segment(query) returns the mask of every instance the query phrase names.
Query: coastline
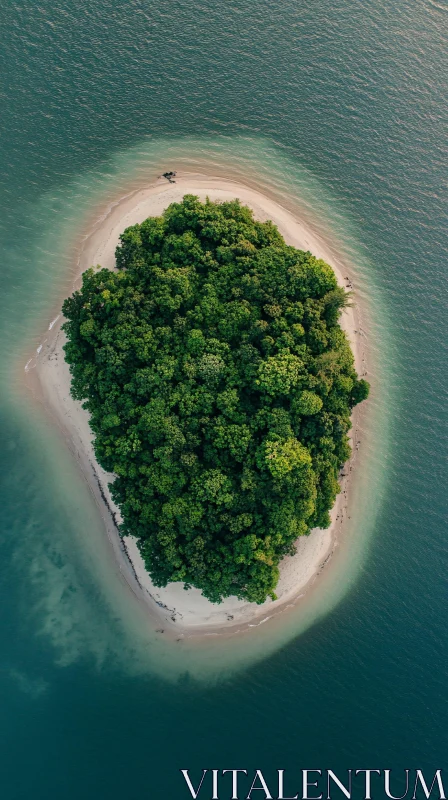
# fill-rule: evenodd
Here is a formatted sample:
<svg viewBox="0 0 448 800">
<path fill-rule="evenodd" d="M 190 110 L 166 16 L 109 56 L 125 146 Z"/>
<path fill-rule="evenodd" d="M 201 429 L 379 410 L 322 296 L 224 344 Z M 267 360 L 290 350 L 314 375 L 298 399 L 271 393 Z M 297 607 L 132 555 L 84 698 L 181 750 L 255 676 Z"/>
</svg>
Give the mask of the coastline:
<svg viewBox="0 0 448 800">
<path fill-rule="evenodd" d="M 131 589 L 147 606 L 159 630 L 173 635 L 188 636 L 238 633 L 260 625 L 306 598 L 322 572 L 329 564 L 343 534 L 345 520 L 349 513 L 347 504 L 352 474 L 357 453 L 359 424 L 361 409 L 355 409 L 352 419 L 352 456 L 344 468 L 340 481 L 341 489 L 331 513 L 332 525 L 326 530 L 315 530 L 307 537 L 300 538 L 296 555 L 282 560 L 276 601 L 269 600 L 260 606 L 229 598 L 219 605 L 213 605 L 202 597 L 197 589 L 184 591 L 181 584 L 171 584 L 162 590 L 154 587 L 144 567 L 134 541 L 128 536 L 123 542 L 118 535 L 119 512 L 112 502 L 107 484 L 113 479 L 95 462 L 87 413 L 69 395 L 70 379 L 69 369 L 63 358 L 62 318 L 60 313 L 49 325 L 47 334 L 34 357 L 30 358 L 25 367 L 26 384 L 59 428 L 75 458 L 98 504 L 121 575 Z M 150 216 L 159 215 L 165 207 L 188 193 L 197 194 L 202 201 L 207 195 L 213 200 L 239 199 L 254 210 L 255 219 L 271 219 L 278 227 L 286 242 L 326 260 L 333 267 L 339 283 L 346 288 L 352 287 L 328 246 L 307 226 L 267 195 L 236 181 L 188 173 L 179 173 L 173 185 L 162 178 L 149 187 L 126 194 L 97 219 L 92 230 L 84 239 L 78 262 L 78 272 L 73 288 L 80 284 L 80 277 L 87 267 L 98 264 L 113 270 L 115 264 L 114 253 L 118 238 L 125 228 Z M 365 374 L 365 345 L 358 308 L 344 310 L 341 323 L 349 338 L 359 376 Z"/>
</svg>

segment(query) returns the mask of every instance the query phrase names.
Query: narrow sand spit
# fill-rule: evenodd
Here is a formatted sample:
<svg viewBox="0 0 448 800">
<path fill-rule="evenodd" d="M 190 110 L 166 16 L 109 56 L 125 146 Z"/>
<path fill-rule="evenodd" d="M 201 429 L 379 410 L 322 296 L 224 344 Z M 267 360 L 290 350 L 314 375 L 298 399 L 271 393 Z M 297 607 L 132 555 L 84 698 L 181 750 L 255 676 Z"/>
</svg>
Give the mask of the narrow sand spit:
<svg viewBox="0 0 448 800">
<path fill-rule="evenodd" d="M 331 514 L 332 524 L 328 530 L 316 529 L 298 541 L 296 555 L 284 559 L 280 567 L 280 578 L 277 589 L 278 601 L 269 600 L 260 606 L 228 597 L 220 606 L 205 600 L 197 589 L 184 590 L 182 584 L 171 584 L 162 589 L 154 587 L 145 569 L 133 536 L 120 540 L 117 528 L 121 516 L 111 499 L 108 484 L 114 479 L 95 462 L 87 413 L 70 396 L 70 375 L 62 349 L 65 339 L 61 326 L 63 320 L 57 307 L 37 353 L 25 365 L 26 383 L 60 429 L 98 503 L 110 542 L 114 550 L 121 575 L 133 592 L 147 604 L 155 623 L 167 633 L 195 636 L 246 631 L 265 622 L 303 599 L 329 562 L 343 532 L 343 524 L 348 514 L 347 499 L 353 463 L 347 464 L 340 479 L 341 490 Z M 308 227 L 268 196 L 237 182 L 203 175 L 182 173 L 177 175 L 175 183 L 168 183 L 163 177 L 147 188 L 136 190 L 110 206 L 97 220 L 91 232 L 83 241 L 74 288 L 80 286 L 80 276 L 89 266 L 115 267 L 114 252 L 124 229 L 149 217 L 160 215 L 170 203 L 181 200 L 185 194 L 196 194 L 202 201 L 208 196 L 212 201 L 238 198 L 252 209 L 257 220 L 273 220 L 288 244 L 310 252 L 331 264 L 341 286 L 352 287 L 328 246 Z M 365 374 L 365 352 L 358 306 L 343 311 L 341 324 L 349 337 L 358 374 Z M 359 410 L 355 410 L 353 418 L 352 442 L 358 442 Z M 355 445 L 352 460 L 357 456 Z"/>
</svg>

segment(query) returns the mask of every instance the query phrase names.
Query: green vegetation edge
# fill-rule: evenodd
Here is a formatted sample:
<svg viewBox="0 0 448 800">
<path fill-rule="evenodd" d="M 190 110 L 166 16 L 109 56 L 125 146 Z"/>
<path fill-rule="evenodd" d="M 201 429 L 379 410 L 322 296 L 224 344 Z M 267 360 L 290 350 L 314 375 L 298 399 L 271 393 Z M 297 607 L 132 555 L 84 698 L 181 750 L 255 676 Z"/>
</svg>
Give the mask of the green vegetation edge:
<svg viewBox="0 0 448 800">
<path fill-rule="evenodd" d="M 156 587 L 175 580 L 199 588 L 212 603 L 230 595 L 258 603 L 275 596 L 281 558 L 294 552 L 296 539 L 330 523 L 329 513 L 339 490 L 338 473 L 350 454 L 348 435 L 352 408 L 367 397 L 370 385 L 356 374 L 353 355 L 338 317 L 351 298 L 338 284 L 332 268 L 322 260 L 287 245 L 272 222 L 255 222 L 251 210 L 238 201 L 215 203 L 186 194 L 181 203 L 172 203 L 161 216 L 127 228 L 116 251 L 117 271 L 88 269 L 83 275 L 82 288 L 64 302 L 65 356 L 72 374 L 71 393 L 89 411 L 96 458 L 104 469 L 117 475 L 110 489 L 123 515 L 122 535 L 135 535 L 146 567 Z"/>
</svg>

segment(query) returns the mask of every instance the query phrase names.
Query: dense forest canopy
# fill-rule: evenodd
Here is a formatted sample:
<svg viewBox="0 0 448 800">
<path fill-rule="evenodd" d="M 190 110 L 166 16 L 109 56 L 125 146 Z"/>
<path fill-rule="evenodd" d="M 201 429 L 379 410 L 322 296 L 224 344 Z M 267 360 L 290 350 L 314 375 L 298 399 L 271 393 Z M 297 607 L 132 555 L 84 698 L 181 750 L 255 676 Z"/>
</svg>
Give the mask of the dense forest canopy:
<svg viewBox="0 0 448 800">
<path fill-rule="evenodd" d="M 325 262 L 286 244 L 272 222 L 255 222 L 251 211 L 237 201 L 214 203 L 189 195 L 169 206 L 162 216 L 127 228 L 116 251 L 117 271 L 89 269 L 84 275 L 81 289 L 64 302 L 66 355 L 72 375 L 72 395 L 90 412 L 97 461 L 117 476 L 110 488 L 123 516 L 123 534 L 135 535 L 147 569 L 157 587 L 176 580 L 198 588 L 214 603 L 229 595 L 259 603 L 275 595 L 280 559 L 294 552 L 294 542 L 312 528 L 329 526 L 329 513 L 339 489 L 337 475 L 350 453 L 348 437 L 351 409 L 368 395 L 368 384 L 356 376 L 352 351 L 338 321 L 348 297 Z"/>
</svg>

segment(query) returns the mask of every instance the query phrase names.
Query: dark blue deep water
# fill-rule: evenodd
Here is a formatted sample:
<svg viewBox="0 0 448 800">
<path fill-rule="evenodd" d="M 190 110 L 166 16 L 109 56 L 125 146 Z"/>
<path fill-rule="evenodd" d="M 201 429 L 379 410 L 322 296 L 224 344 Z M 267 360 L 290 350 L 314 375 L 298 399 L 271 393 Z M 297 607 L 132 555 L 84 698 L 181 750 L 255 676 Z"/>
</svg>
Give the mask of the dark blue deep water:
<svg viewBox="0 0 448 800">
<path fill-rule="evenodd" d="M 437 0 L 237 0 L 113 0 L 2 0 L 0 11 L 1 113 L 0 140 L 0 380 L 0 604 L 0 796 L 6 800 L 160 800 L 189 797 L 177 770 L 187 766 L 197 778 L 202 767 L 284 769 L 295 775 L 302 768 L 447 768 L 447 471 L 446 467 L 447 313 L 447 1 Z M 372 346 L 378 367 L 370 470 L 381 476 L 357 511 L 369 532 L 369 545 L 348 592 L 328 613 L 299 636 L 288 635 L 282 647 L 242 669 L 200 676 L 181 664 L 175 677 L 145 664 L 145 639 L 111 600 L 114 584 L 101 553 L 101 519 L 63 443 L 20 386 L 24 360 L 35 348 L 67 280 L 68 250 L 85 213 L 153 147 L 163 161 L 164 141 L 179 152 L 250 151 L 251 167 L 304 175 L 320 209 L 338 209 L 332 224 L 341 241 L 359 255 L 366 295 L 372 286 Z"/>
</svg>

